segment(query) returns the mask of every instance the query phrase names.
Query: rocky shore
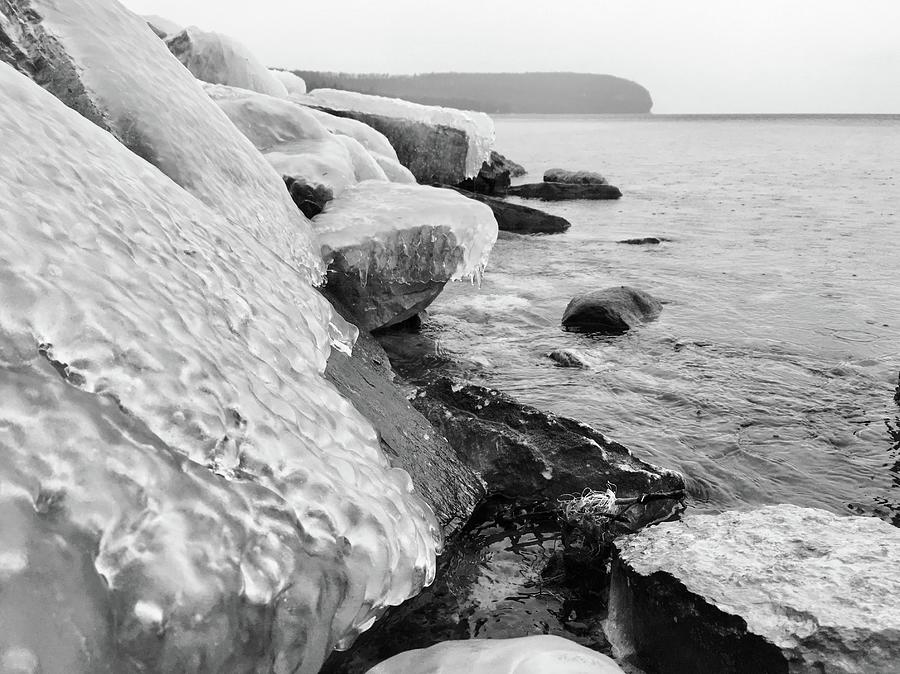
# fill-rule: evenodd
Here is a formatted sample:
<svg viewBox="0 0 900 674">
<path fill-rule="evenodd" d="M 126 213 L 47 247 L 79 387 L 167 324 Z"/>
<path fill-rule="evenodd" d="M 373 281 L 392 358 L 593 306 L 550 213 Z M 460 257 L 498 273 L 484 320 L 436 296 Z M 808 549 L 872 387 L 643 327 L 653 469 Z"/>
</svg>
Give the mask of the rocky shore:
<svg viewBox="0 0 900 674">
<path fill-rule="evenodd" d="M 269 70 L 233 38 L 135 15 L 114 0 L 0 0 L 0 276 L 0 540 L 0 671 L 21 674 L 160 672 L 577 672 L 891 672 L 900 658 L 898 530 L 878 521 L 780 505 L 748 513 L 692 514 L 684 475 L 646 462 L 590 426 L 524 405 L 501 391 L 469 382 L 417 328 L 447 283 L 480 280 L 501 230 L 523 235 L 563 233 L 571 224 L 506 197 L 607 199 L 623 195 L 598 174 L 554 169 L 538 184 L 512 185 L 525 171 L 493 150 L 493 123 L 487 115 L 335 90 L 313 90 L 294 74 Z M 662 303 L 642 291 L 623 286 L 574 298 L 559 328 L 618 334 L 660 317 Z M 549 355 L 560 365 L 578 366 L 577 356 L 562 349 Z"/>
</svg>

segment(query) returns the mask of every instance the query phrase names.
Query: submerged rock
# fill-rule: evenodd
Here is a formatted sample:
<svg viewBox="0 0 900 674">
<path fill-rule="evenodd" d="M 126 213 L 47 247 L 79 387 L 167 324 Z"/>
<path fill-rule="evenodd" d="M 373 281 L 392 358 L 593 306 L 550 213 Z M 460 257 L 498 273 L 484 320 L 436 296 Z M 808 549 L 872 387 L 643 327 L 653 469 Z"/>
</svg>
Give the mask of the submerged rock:
<svg viewBox="0 0 900 674">
<path fill-rule="evenodd" d="M 645 237 L 641 238 L 635 238 L 616 241 L 620 244 L 637 245 L 655 245 L 671 240 L 663 237 Z"/>
<path fill-rule="evenodd" d="M 422 105 L 402 100 L 329 89 L 314 89 L 302 102 L 338 116 L 347 117 L 363 122 L 386 136 L 396 151 L 400 162 L 409 169 L 420 183 L 456 184 L 468 177 L 474 177 L 489 155 L 494 139 L 493 121 L 484 113 Z"/>
<path fill-rule="evenodd" d="M 554 361 L 559 367 L 580 368 L 586 368 L 587 364 L 583 358 L 578 354 L 570 350 L 564 349 L 560 350 L 554 350 L 546 354 L 548 358 Z"/>
<path fill-rule="evenodd" d="M 605 184 L 577 184 L 543 182 L 512 186 L 507 191 L 507 195 L 530 199 L 539 199 L 547 201 L 576 200 L 609 200 L 621 198 L 622 194 L 619 188 Z"/>
<path fill-rule="evenodd" d="M 620 286 L 578 295 L 569 302 L 562 317 L 562 325 L 568 330 L 609 334 L 622 334 L 646 321 L 656 319 L 662 310 L 662 304 L 646 292 L 626 286 Z"/>
<path fill-rule="evenodd" d="M 568 230 L 571 225 L 566 219 L 526 206 L 510 203 L 502 199 L 487 196 L 459 189 L 453 188 L 461 194 L 485 204 L 491 208 L 497 221 L 499 230 L 522 234 L 547 234 L 560 233 Z"/>
<path fill-rule="evenodd" d="M 478 639 L 444 642 L 426 649 L 410 651 L 397 655 L 369 670 L 369 674 L 456 674 L 462 672 L 471 674 L 625 674 L 612 659 L 561 637 L 550 635 L 541 635 L 510 639 Z"/>
<path fill-rule="evenodd" d="M 556 168 L 546 170 L 543 176 L 543 181 L 553 183 L 562 183 L 592 185 L 608 185 L 607 179 L 599 173 L 588 171 L 572 171 Z"/>
<path fill-rule="evenodd" d="M 676 472 L 654 466 L 637 458 L 625 447 L 608 439 L 591 427 L 571 419 L 556 416 L 522 404 L 501 392 L 444 378 L 422 384 L 419 395 L 411 401 L 447 439 L 463 460 L 485 480 L 489 491 L 528 501 L 555 500 L 565 494 L 580 494 L 587 488 L 603 491 L 609 482 L 617 486 L 617 496 L 625 498 L 647 493 L 674 492 L 685 488 L 683 477 Z M 649 502 L 630 512 L 635 528 L 672 513 L 673 503 L 668 501 Z"/>
<path fill-rule="evenodd" d="M 900 585 L 900 530 L 876 518 L 838 516 L 821 510 L 779 504 L 748 512 L 690 516 L 681 521 L 659 525 L 618 541 L 610 601 L 609 634 L 620 656 L 630 656 L 639 667 L 675 674 L 701 672 L 770 672 L 855 674 L 896 671 L 900 656 Z"/>
<path fill-rule="evenodd" d="M 288 90 L 279 78 L 261 64 L 249 50 L 233 38 L 217 33 L 203 31 L 192 25 L 179 33 L 167 38 L 165 44 L 181 63 L 198 79 L 211 84 L 221 84 L 253 91 L 281 98 L 288 97 Z"/>
<path fill-rule="evenodd" d="M 410 476 L 389 466 L 371 425 L 322 377 L 331 343 L 347 349 L 353 332 L 308 284 L 310 275 L 277 234 L 288 229 L 292 245 L 310 245 L 290 222 L 304 223 L 277 174 L 268 218 L 249 216 L 267 198 L 265 161 L 217 110 L 211 103 L 140 19 L 106 0 L 69 0 L 62 18 L 51 2 L 40 4 L 54 30 L 93 38 L 74 42 L 90 56 L 81 72 L 112 111 L 133 110 L 131 140 L 178 151 L 195 175 L 223 176 L 223 203 L 208 207 L 125 146 L 5 64 L 0 64 L 0 210 L 5 215 L 0 235 L 0 455 L 0 540 L 0 656 L 34 664 L 35 671 L 83 673 L 137 671 L 316 671 L 333 647 L 350 641 L 386 609 L 417 593 L 433 575 L 440 535 L 429 507 L 411 493 Z M 243 194 L 240 176 L 263 183 L 242 205 L 228 187 Z M 199 124 L 160 130 L 159 146 L 151 130 L 194 114 Z M 199 128 L 226 142 L 216 153 Z M 147 110 L 132 107 L 134 100 L 146 100 Z M 110 57 L 109 44 L 125 50 Z M 283 197 L 290 210 L 274 209 Z"/>
<path fill-rule="evenodd" d="M 430 304 L 449 280 L 479 279 L 497 235 L 497 226 L 490 209 L 449 191 L 425 186 L 365 181 L 347 191 L 329 205 L 314 221 L 324 257 L 328 262 L 328 289 L 353 311 L 355 321 L 362 329 L 371 330 L 399 323 L 417 314 Z"/>
<path fill-rule="evenodd" d="M 215 211 L 269 243 L 294 264 L 307 268 L 310 280 L 318 280 L 325 269 L 317 255 L 312 257 L 312 231 L 287 194 L 280 176 L 197 85 L 196 79 L 179 63 L 139 17 L 112 0 L 67 0 L 65 6 L 52 0 L 8 0 L 7 21 L 0 24 L 0 56 L 56 96 L 60 100 L 108 132 L 136 154 L 152 164 Z"/>
</svg>

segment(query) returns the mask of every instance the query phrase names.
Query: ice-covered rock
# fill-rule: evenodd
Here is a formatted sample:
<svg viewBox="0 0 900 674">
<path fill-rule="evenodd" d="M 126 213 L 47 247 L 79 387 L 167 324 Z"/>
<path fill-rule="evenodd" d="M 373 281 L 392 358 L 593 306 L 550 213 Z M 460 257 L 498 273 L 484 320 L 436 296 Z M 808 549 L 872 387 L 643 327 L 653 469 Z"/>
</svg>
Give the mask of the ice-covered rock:
<svg viewBox="0 0 900 674">
<path fill-rule="evenodd" d="M 0 23 L 0 56 L 86 117 L 111 133 L 130 149 L 154 165 L 209 206 L 271 245 L 279 254 L 308 269 L 310 279 L 321 277 L 321 260 L 313 256 L 309 224 L 297 210 L 285 190 L 282 179 L 205 94 L 197 81 L 184 69 L 141 19 L 113 0 L 67 0 L 64 4 L 51 0 L 6 0 L 1 6 L 5 20 Z"/>
<path fill-rule="evenodd" d="M 400 163 L 399 161 L 388 156 L 373 152 L 372 155 L 384 172 L 389 181 L 394 182 L 410 184 L 416 184 L 416 179 L 412 172 Z"/>
<path fill-rule="evenodd" d="M 262 65 L 249 50 L 233 38 L 218 33 L 203 31 L 193 25 L 179 33 L 166 38 L 166 46 L 196 78 L 208 83 L 221 84 L 242 88 L 285 99 L 288 95 L 288 90 L 280 79 Z"/>
<path fill-rule="evenodd" d="M 387 177 L 373 157 L 353 138 L 330 133 L 310 110 L 289 100 L 276 98 L 247 90 L 219 85 L 204 85 L 206 92 L 220 107 L 237 128 L 262 152 L 267 161 L 282 175 L 309 185 L 326 187 L 335 198 L 348 187 L 366 179 L 387 181 Z"/>
<path fill-rule="evenodd" d="M 450 191 L 424 186 L 372 181 L 363 181 L 329 204 L 314 222 L 325 259 L 329 262 L 328 287 L 349 307 L 354 309 L 359 327 L 370 330 L 403 321 L 425 308 L 437 295 L 448 280 L 479 279 L 497 236 L 497 226 L 490 208 Z"/>
<path fill-rule="evenodd" d="M 899 671 L 900 655 L 900 530 L 877 518 L 839 516 L 825 511 L 779 504 L 749 512 L 686 516 L 683 521 L 660 524 L 619 540 L 613 572 L 608 633 L 620 655 L 637 657 L 636 664 L 650 671 L 681 672 L 772 672 L 850 674 Z"/>
<path fill-rule="evenodd" d="M 610 658 L 566 639 L 551 634 L 509 639 L 475 639 L 443 642 L 429 648 L 409 651 L 393 657 L 370 669 L 368 674 L 457 674 L 461 672 L 468 674 L 623 674 L 623 670 Z"/>
<path fill-rule="evenodd" d="M 383 608 L 413 595 L 433 577 L 437 532 L 432 514 L 410 491 L 409 476 L 388 466 L 373 428 L 321 377 L 335 331 L 330 307 L 306 282 L 304 271 L 287 263 L 276 241 L 215 212 L 121 144 L 23 76 L 0 65 L 0 382 L 0 659 L 46 673 L 281 671 L 315 672 L 331 648 L 369 626 Z M 243 171 L 227 152 L 216 172 Z"/>
<path fill-rule="evenodd" d="M 489 156 L 494 140 L 494 122 L 485 113 L 422 105 L 403 100 L 330 89 L 316 89 L 303 99 L 307 103 L 337 115 L 362 121 L 385 135 L 396 151 L 401 163 L 408 167 L 419 182 L 453 184 L 476 175 Z"/>
<path fill-rule="evenodd" d="M 269 69 L 273 76 L 283 84 L 289 96 L 297 93 L 297 95 L 302 95 L 307 93 L 306 83 L 303 79 L 292 72 L 283 70 Z"/>
<path fill-rule="evenodd" d="M 143 15 L 142 17 L 156 34 L 161 38 L 165 38 L 181 32 L 184 27 L 166 18 L 156 15 Z"/>
</svg>

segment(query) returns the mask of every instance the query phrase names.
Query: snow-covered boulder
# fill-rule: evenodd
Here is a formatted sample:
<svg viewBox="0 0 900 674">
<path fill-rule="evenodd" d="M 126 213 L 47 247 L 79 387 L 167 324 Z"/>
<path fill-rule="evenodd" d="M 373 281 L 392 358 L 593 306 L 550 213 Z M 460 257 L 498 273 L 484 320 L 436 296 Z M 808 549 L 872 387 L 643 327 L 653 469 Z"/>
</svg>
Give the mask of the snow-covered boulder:
<svg viewBox="0 0 900 674">
<path fill-rule="evenodd" d="M 64 4 L 50 0 L 6 0 L 5 20 L 0 23 L 0 44 L 7 43 L 10 49 L 0 48 L 0 55 L 74 109 L 114 135 L 117 139 L 218 212 L 268 242 L 279 254 L 308 269 L 310 279 L 321 277 L 321 262 L 313 250 L 309 225 L 290 200 L 282 180 L 247 139 L 242 136 L 203 91 L 199 83 L 176 60 L 140 17 L 133 14 L 113 0 L 67 0 Z"/>
<path fill-rule="evenodd" d="M 497 235 L 497 224 L 489 208 L 451 191 L 424 186 L 364 180 L 329 204 L 313 222 L 321 244 L 323 256 L 329 264 L 328 287 L 345 305 L 354 310 L 358 326 L 369 330 L 395 324 L 413 316 L 431 303 L 448 280 L 480 278 Z"/>
<path fill-rule="evenodd" d="M 307 86 L 303 79 L 292 72 L 283 70 L 269 69 L 273 76 L 283 84 L 289 95 L 302 95 L 307 93 Z"/>
<path fill-rule="evenodd" d="M 610 658 L 566 639 L 550 634 L 509 639 L 474 639 L 444 642 L 426 649 L 407 651 L 391 658 L 369 670 L 368 674 L 485 674 L 624 674 L 623 670 Z"/>
<path fill-rule="evenodd" d="M 840 516 L 820 510 L 780 504 L 751 511 L 685 517 L 683 521 L 661 524 L 617 541 L 607 633 L 620 656 L 638 658 L 636 664 L 650 671 L 681 672 L 772 672 L 848 674 L 898 671 L 900 648 L 900 530 L 877 518 Z"/>
<path fill-rule="evenodd" d="M 185 28 L 173 21 L 157 15 L 143 15 L 142 17 L 147 23 L 158 37 L 165 39 L 165 38 L 181 32 Z"/>
<path fill-rule="evenodd" d="M 308 285 L 303 270 L 289 264 L 273 240 L 219 214 L 27 78 L 0 64 L 0 361 L 0 662 L 29 671 L 87 673 L 141 672 L 316 671 L 331 649 L 367 627 L 385 606 L 405 600 L 433 578 L 437 537 L 433 515 L 410 491 L 409 476 L 388 466 L 373 428 L 321 377 L 337 327 L 329 305 Z M 102 0 L 84 0 L 117 15 L 123 10 Z M 215 171 L 241 171 L 234 156 Z"/>
<path fill-rule="evenodd" d="M 248 49 L 231 37 L 217 33 L 203 31 L 192 25 L 179 33 L 166 38 L 166 46 L 196 78 L 208 83 L 221 84 L 242 88 L 285 99 L 288 95 L 288 91 L 280 79 L 262 65 Z"/>
<path fill-rule="evenodd" d="M 289 100 L 268 96 L 247 90 L 219 85 L 205 85 L 205 90 L 241 132 L 259 149 L 274 168 L 284 176 L 314 187 L 326 187 L 334 197 L 361 180 L 388 180 L 387 176 L 367 150 L 355 139 L 330 133 L 310 110 Z"/>
<path fill-rule="evenodd" d="M 347 117 L 363 122 L 386 136 L 395 150 L 401 163 L 409 169 L 420 183 L 456 184 L 468 177 L 474 177 L 489 156 L 494 140 L 494 125 L 490 117 L 484 113 L 421 105 L 403 100 L 330 89 L 315 89 L 303 98 L 304 102 L 338 116 Z"/>
</svg>

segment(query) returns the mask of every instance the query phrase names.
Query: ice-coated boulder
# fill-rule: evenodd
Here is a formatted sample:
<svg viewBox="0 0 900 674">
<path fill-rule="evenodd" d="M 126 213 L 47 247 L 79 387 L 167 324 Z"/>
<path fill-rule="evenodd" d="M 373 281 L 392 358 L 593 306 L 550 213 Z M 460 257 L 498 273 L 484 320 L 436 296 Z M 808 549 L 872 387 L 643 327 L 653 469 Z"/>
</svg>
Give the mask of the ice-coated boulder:
<svg viewBox="0 0 900 674">
<path fill-rule="evenodd" d="M 288 264 L 274 242 L 215 212 L 106 133 L 4 63 L 0 66 L 0 363 L 0 662 L 46 673 L 317 671 L 329 651 L 369 626 L 386 605 L 401 603 L 433 578 L 438 538 L 433 514 L 411 491 L 409 476 L 388 466 L 372 427 L 321 376 L 337 329 L 330 306 L 307 283 L 304 271 Z M 225 169 L 240 171 L 231 156 Z"/>
<path fill-rule="evenodd" d="M 288 95 L 288 90 L 279 77 L 263 66 L 247 48 L 231 37 L 217 33 L 204 31 L 193 25 L 178 33 L 170 36 L 165 41 L 166 46 L 197 79 L 214 84 L 222 84 L 250 90 L 285 99 Z"/>
<path fill-rule="evenodd" d="M 142 19 L 113 0 L 4 0 L 0 36 L 0 57 L 42 85 L 61 100 L 114 135 L 120 141 L 215 210 L 269 244 L 283 256 L 310 270 L 310 279 L 321 277 L 321 261 L 313 254 L 309 224 L 295 208 L 280 177 L 205 94 L 197 81 L 180 65 Z"/>
<path fill-rule="evenodd" d="M 283 70 L 270 69 L 271 74 L 283 84 L 289 96 L 295 94 L 302 95 L 307 93 L 306 83 L 303 79 L 292 72 Z"/>
<path fill-rule="evenodd" d="M 403 100 L 330 89 L 316 89 L 303 99 L 308 104 L 339 116 L 348 117 L 364 122 L 386 136 L 397 153 L 400 162 L 410 170 L 420 183 L 456 184 L 468 177 L 474 177 L 489 156 L 494 140 L 494 125 L 490 117 L 484 113 L 421 105 Z"/>
<path fill-rule="evenodd" d="M 566 639 L 550 634 L 509 639 L 476 639 L 444 642 L 428 648 L 409 651 L 390 658 L 369 670 L 368 674 L 507 674 L 624 674 L 622 669 L 610 658 Z"/>
<path fill-rule="evenodd" d="M 637 666 L 673 674 L 701 672 L 770 672 L 856 674 L 896 672 L 900 658 L 900 530 L 876 518 L 846 517 L 815 509 L 780 504 L 751 511 L 685 517 L 683 521 L 660 524 L 619 540 L 613 572 L 608 633 L 620 656 L 636 658 Z"/>
<path fill-rule="evenodd" d="M 328 267 L 328 288 L 353 310 L 359 327 L 369 330 L 398 323 L 416 314 L 431 303 L 448 280 L 479 279 L 497 236 L 497 225 L 490 208 L 450 191 L 425 186 L 373 181 L 364 181 L 346 191 L 315 218 L 314 224 Z"/>
</svg>

